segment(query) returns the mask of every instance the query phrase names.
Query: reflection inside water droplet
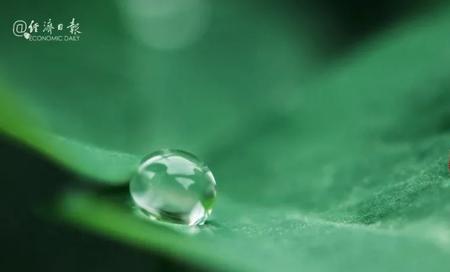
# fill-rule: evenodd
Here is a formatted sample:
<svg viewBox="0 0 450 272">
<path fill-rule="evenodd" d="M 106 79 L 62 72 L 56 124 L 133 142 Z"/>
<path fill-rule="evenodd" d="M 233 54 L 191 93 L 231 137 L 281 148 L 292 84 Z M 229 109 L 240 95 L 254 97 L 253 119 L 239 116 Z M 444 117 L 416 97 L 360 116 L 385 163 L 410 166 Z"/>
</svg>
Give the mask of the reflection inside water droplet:
<svg viewBox="0 0 450 272">
<path fill-rule="evenodd" d="M 130 193 L 135 204 L 146 214 L 151 218 L 166 221 L 190 225 L 202 225 L 211 213 L 213 204 L 216 194 L 216 184 L 213 175 L 207 166 L 193 155 L 184 151 L 174 150 L 163 150 L 154 153 L 149 156 L 142 162 L 130 183 Z"/>
</svg>

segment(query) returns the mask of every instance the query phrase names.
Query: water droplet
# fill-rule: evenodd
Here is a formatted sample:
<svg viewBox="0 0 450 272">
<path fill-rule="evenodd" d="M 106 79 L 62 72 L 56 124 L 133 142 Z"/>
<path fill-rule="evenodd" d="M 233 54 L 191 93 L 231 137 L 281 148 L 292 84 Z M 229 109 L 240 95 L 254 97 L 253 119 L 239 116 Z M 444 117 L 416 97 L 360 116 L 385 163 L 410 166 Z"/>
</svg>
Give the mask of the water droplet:
<svg viewBox="0 0 450 272">
<path fill-rule="evenodd" d="M 216 194 L 216 183 L 212 174 L 208 167 L 201 161 L 193 155 L 184 151 L 174 150 L 162 150 L 151 154 L 143 160 L 134 176 L 132 178 L 130 184 L 130 192 L 133 200 L 138 207 L 150 217 L 160 220 L 190 225 L 202 225 L 211 213 Z"/>
</svg>

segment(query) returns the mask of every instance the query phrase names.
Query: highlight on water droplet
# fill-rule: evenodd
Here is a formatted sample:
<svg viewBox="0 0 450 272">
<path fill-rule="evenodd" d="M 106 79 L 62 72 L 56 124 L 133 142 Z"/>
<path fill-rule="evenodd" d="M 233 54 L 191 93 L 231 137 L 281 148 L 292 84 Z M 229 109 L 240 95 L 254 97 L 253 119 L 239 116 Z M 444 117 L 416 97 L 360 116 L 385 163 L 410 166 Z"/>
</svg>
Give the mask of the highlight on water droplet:
<svg viewBox="0 0 450 272">
<path fill-rule="evenodd" d="M 211 172 L 207 166 L 195 156 L 187 152 L 176 150 L 162 150 L 151 154 L 142 161 L 130 182 L 130 192 L 133 200 L 138 208 L 151 218 L 164 221 L 189 225 L 191 226 L 203 224 L 212 212 L 212 208 L 216 195 L 216 182 Z"/>
</svg>

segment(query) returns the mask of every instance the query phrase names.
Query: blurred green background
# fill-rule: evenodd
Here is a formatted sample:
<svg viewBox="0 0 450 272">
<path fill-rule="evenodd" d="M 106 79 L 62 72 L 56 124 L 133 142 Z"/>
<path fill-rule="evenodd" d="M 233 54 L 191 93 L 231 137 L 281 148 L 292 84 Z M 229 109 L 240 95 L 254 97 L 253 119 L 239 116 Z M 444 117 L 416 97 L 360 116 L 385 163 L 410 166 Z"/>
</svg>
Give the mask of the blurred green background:
<svg viewBox="0 0 450 272">
<path fill-rule="evenodd" d="M 1 158 L 0 177 L 3 181 L 0 236 L 5 252 L 0 263 L 4 271 L 36 269 L 51 271 L 195 270 L 256 271 L 448 271 L 450 267 L 450 183 L 447 167 L 450 137 L 450 5 L 445 1 L 331 1 L 290 1 L 131 0 L 127 1 L 12 1 L 2 3 L 0 22 L 0 104 Z M 195 230 L 143 221 L 133 215 L 129 204 L 127 181 L 142 156 L 161 148 L 178 148 L 194 153 L 207 162 L 218 181 L 219 196 L 213 216 L 206 226 Z M 64 25 L 64 36 L 73 17 L 79 25 L 79 41 L 34 41 L 13 35 L 13 23 L 18 20 L 39 22 L 39 33 L 48 19 Z"/>
</svg>

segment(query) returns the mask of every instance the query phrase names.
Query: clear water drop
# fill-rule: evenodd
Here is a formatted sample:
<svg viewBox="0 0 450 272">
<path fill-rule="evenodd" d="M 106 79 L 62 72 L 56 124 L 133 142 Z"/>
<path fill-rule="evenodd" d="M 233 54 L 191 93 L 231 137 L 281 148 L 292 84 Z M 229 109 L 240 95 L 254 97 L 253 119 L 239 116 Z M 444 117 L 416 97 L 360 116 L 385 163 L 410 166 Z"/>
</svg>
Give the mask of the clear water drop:
<svg viewBox="0 0 450 272">
<path fill-rule="evenodd" d="M 143 160 L 130 182 L 130 192 L 133 200 L 139 209 L 149 216 L 158 220 L 190 225 L 199 225 L 203 224 L 211 213 L 213 204 L 216 196 L 216 182 L 209 168 L 201 161 L 190 153 L 178 150 L 162 150 L 151 154 Z"/>
</svg>

